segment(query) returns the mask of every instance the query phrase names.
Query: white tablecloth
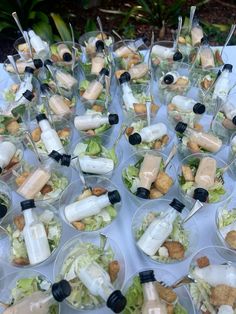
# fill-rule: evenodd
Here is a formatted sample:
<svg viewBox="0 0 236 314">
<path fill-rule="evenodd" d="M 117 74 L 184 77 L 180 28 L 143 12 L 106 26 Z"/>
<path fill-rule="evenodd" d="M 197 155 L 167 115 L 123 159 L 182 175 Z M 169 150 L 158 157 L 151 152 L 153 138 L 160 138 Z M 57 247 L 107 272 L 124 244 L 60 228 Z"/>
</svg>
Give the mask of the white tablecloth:
<svg viewBox="0 0 236 314">
<path fill-rule="evenodd" d="M 165 266 L 161 264 L 158 265 L 150 261 L 139 253 L 132 238 L 131 229 L 131 223 L 134 212 L 137 210 L 137 205 L 128 198 L 128 193 L 124 190 L 121 175 L 122 163 L 121 163 L 115 173 L 112 180 L 117 184 L 120 189 L 122 197 L 122 208 L 117 220 L 110 225 L 104 232 L 106 234 L 117 242 L 124 254 L 126 263 L 126 269 L 125 270 L 127 279 L 141 268 L 148 267 L 148 268 L 157 267 L 165 269 L 173 274 L 177 278 L 187 273 L 191 257 L 182 262 Z M 199 240 L 198 249 L 215 243 L 214 238 L 214 228 L 215 213 L 217 206 L 212 206 L 206 211 L 202 211 L 195 215 L 199 232 Z M 233 64 L 234 69 L 232 70 L 236 72 L 236 46 L 228 46 L 225 51 L 228 57 L 228 61 L 226 62 Z M 63 231 L 62 244 L 78 233 L 64 223 L 63 224 Z M 53 262 L 47 266 L 35 267 L 36 270 L 46 275 L 49 279 L 53 280 Z M 130 147 L 126 140 L 122 138 L 119 144 L 123 151 L 123 160 L 127 159 L 132 152 Z M 17 271 L 17 268 L 11 267 L 0 262 L 0 277 L 10 272 Z M 101 314 L 112 313 L 109 309 L 102 308 L 104 309 L 93 311 L 88 311 L 87 314 L 94 313 Z M 218 155 L 224 160 L 227 161 L 228 153 L 228 146 Z M 76 313 L 66 305 L 62 304 L 62 313 L 70 314 L 71 313 Z M 158 113 L 157 118 L 166 116 L 166 109 L 163 105 Z M 0 81 L 8 76 L 2 69 L 2 65 L 0 65 Z M 19 205 L 20 198 L 14 192 L 13 195 L 14 205 Z M 177 184 L 171 195 L 168 195 L 168 199 L 174 197 L 178 198 L 177 189 Z M 120 113 L 120 106 L 118 98 L 113 98 L 113 103 Z M 77 178 L 78 174 L 74 171 L 72 180 Z M 176 156 L 174 160 L 177 167 L 178 165 L 178 160 Z"/>
</svg>

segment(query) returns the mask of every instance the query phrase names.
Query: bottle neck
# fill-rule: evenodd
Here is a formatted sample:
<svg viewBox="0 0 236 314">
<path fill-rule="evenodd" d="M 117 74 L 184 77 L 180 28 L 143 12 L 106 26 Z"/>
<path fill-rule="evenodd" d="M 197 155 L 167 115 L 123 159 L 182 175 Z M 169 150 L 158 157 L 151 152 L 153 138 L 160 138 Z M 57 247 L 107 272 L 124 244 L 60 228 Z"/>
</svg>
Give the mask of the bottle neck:
<svg viewBox="0 0 236 314">
<path fill-rule="evenodd" d="M 23 213 L 25 221 L 25 225 L 29 225 L 36 221 L 37 218 L 36 217 L 34 213 L 33 214 L 33 209 L 26 209 L 28 210 L 24 210 Z"/>
<path fill-rule="evenodd" d="M 125 82 L 121 84 L 122 89 L 124 94 L 127 93 L 128 93 L 132 92 L 129 82 Z"/>
<path fill-rule="evenodd" d="M 142 284 L 143 286 L 143 290 L 144 300 L 147 301 L 155 301 L 160 302 L 159 296 L 156 289 L 155 284 L 155 282 L 150 282 Z"/>
<path fill-rule="evenodd" d="M 39 124 L 40 128 L 42 132 L 48 131 L 48 130 L 52 129 L 52 128 L 48 120 L 46 119 L 42 120 L 39 122 Z"/>
</svg>

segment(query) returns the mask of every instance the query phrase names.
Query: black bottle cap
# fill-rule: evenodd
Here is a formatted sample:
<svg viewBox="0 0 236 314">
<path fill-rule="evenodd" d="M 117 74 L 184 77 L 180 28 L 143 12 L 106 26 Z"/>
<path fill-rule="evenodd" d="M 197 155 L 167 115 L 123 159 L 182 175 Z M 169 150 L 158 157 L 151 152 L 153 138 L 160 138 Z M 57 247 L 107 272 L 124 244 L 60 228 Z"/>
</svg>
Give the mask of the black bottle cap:
<svg viewBox="0 0 236 314">
<path fill-rule="evenodd" d="M 0 167 L 0 175 L 2 173 L 3 169 L 4 168 Z"/>
<path fill-rule="evenodd" d="M 232 72 L 233 66 L 232 64 L 225 64 L 223 67 L 222 71 L 227 70 L 229 70 L 229 72 Z"/>
<path fill-rule="evenodd" d="M 172 74 L 168 74 L 164 76 L 163 80 L 165 84 L 169 85 L 173 83 L 174 81 L 174 76 Z"/>
<path fill-rule="evenodd" d="M 109 122 L 110 125 L 114 125 L 119 123 L 119 116 L 116 114 L 109 114 L 108 118 Z"/>
<path fill-rule="evenodd" d="M 0 218 L 3 218 L 6 214 L 8 209 L 6 205 L 2 204 L 0 204 Z"/>
<path fill-rule="evenodd" d="M 101 68 L 103 69 L 98 73 L 101 75 L 109 76 L 109 70 L 105 68 Z"/>
<path fill-rule="evenodd" d="M 39 114 L 36 116 L 36 119 L 38 123 L 43 120 L 47 120 L 47 116 L 43 113 Z"/>
<path fill-rule="evenodd" d="M 115 313 L 119 313 L 123 311 L 127 303 L 127 301 L 125 297 L 121 292 L 120 290 L 115 290 L 109 297 L 106 304 L 108 308 L 109 308 Z"/>
<path fill-rule="evenodd" d="M 121 75 L 119 79 L 119 83 L 122 84 L 130 81 L 131 80 L 131 76 L 130 76 L 129 72 L 125 72 L 122 74 Z"/>
<path fill-rule="evenodd" d="M 32 67 L 26 66 L 24 72 L 24 73 L 28 73 L 33 74 L 34 73 L 34 69 Z"/>
<path fill-rule="evenodd" d="M 183 122 L 178 122 L 175 128 L 175 131 L 181 133 L 182 135 L 185 131 L 187 127 L 187 124 Z"/>
<path fill-rule="evenodd" d="M 63 55 L 63 60 L 66 62 L 70 62 L 72 60 L 72 56 L 71 53 L 67 52 L 66 51 Z"/>
<path fill-rule="evenodd" d="M 58 152 L 54 150 L 52 150 L 48 156 L 53 159 L 57 162 L 58 162 L 62 159 L 62 155 Z"/>
<path fill-rule="evenodd" d="M 168 205 L 174 208 L 174 209 L 181 213 L 182 211 L 185 206 L 183 203 L 178 200 L 174 198 L 173 198 L 172 202 Z"/>
<path fill-rule="evenodd" d="M 150 191 L 145 188 L 141 187 L 140 186 L 137 190 L 136 195 L 137 196 L 144 199 L 148 199 L 150 194 Z"/>
<path fill-rule="evenodd" d="M 28 90 L 27 90 L 21 95 L 25 96 L 23 97 L 29 101 L 33 101 L 32 100 L 34 97 L 34 95 L 32 91 Z"/>
<path fill-rule="evenodd" d="M 236 116 L 234 116 L 232 120 L 232 122 L 235 126 L 236 124 Z"/>
<path fill-rule="evenodd" d="M 53 65 L 53 62 L 49 59 L 48 59 L 44 61 L 44 66 L 48 66 L 49 64 L 49 66 Z"/>
<path fill-rule="evenodd" d="M 173 56 L 173 61 L 178 61 L 182 60 L 183 56 L 181 52 L 180 51 L 176 51 Z"/>
<path fill-rule="evenodd" d="M 132 145 L 137 145 L 141 143 L 142 141 L 142 139 L 139 133 L 134 133 L 130 135 L 129 138 L 129 143 Z"/>
<path fill-rule="evenodd" d="M 71 290 L 72 290 L 70 285 L 68 281 L 64 280 L 62 280 L 58 282 L 53 284 L 51 289 L 52 293 L 52 294 L 54 298 L 57 302 L 61 302 L 71 294 Z"/>
<path fill-rule="evenodd" d="M 96 51 L 98 52 L 102 52 L 104 49 L 105 48 L 104 43 L 102 40 L 98 40 L 98 42 L 97 40 L 95 45 L 96 47 Z"/>
<path fill-rule="evenodd" d="M 50 91 L 50 88 L 48 84 L 46 83 L 44 83 L 40 85 L 40 89 L 42 93 L 47 92 L 45 91 Z"/>
<path fill-rule="evenodd" d="M 209 194 L 208 191 L 203 188 L 196 188 L 194 191 L 193 198 L 202 202 L 206 202 L 207 199 Z"/>
<path fill-rule="evenodd" d="M 153 270 L 146 270 L 148 271 L 143 271 L 139 273 L 139 276 L 141 284 L 142 284 L 150 282 L 154 282 L 156 281 L 155 277 L 154 272 Z"/>
<path fill-rule="evenodd" d="M 22 211 L 29 209 L 34 208 L 36 207 L 34 199 L 27 199 L 29 200 L 25 200 L 20 203 Z"/>
<path fill-rule="evenodd" d="M 209 42 L 208 41 L 208 37 L 207 36 L 203 36 L 201 40 L 201 44 L 204 45 L 208 44 Z"/>
<path fill-rule="evenodd" d="M 42 68 L 43 66 L 43 61 L 40 59 L 34 59 L 33 62 L 36 69 Z"/>
<path fill-rule="evenodd" d="M 64 166 L 69 167 L 71 162 L 71 155 L 63 154 L 61 158 L 61 165 Z"/>
<path fill-rule="evenodd" d="M 200 103 L 196 103 L 193 107 L 193 112 L 196 114 L 202 114 L 204 113 L 206 109 L 205 105 Z"/>
<path fill-rule="evenodd" d="M 116 190 L 112 190 L 114 191 L 109 191 L 108 194 L 108 198 L 111 204 L 115 204 L 120 202 L 121 201 L 121 197 L 118 191 Z"/>
</svg>

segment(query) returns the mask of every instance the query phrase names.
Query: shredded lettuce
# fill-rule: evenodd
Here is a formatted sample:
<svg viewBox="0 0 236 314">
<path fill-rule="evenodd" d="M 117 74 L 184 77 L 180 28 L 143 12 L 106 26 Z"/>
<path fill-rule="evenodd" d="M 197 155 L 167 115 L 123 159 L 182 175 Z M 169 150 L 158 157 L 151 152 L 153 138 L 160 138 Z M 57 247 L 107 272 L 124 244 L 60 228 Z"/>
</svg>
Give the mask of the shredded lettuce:
<svg viewBox="0 0 236 314">
<path fill-rule="evenodd" d="M 220 229 L 229 225 L 235 222 L 236 220 L 236 208 L 234 208 L 229 211 L 227 209 L 223 209 L 220 213 L 218 217 L 218 224 Z"/>
<path fill-rule="evenodd" d="M 208 192 L 209 192 L 209 203 L 219 202 L 218 201 L 220 200 L 221 196 L 225 194 L 226 192 L 223 185 L 219 182 L 214 185 L 214 186 L 210 188 Z"/>
<path fill-rule="evenodd" d="M 124 182 L 128 188 L 129 189 L 132 191 L 133 190 L 135 190 L 131 188 L 134 187 L 134 183 L 135 183 L 139 174 L 139 168 L 133 165 L 131 165 L 124 169 L 122 174 Z M 134 193 L 137 191 L 132 192 Z"/>
</svg>

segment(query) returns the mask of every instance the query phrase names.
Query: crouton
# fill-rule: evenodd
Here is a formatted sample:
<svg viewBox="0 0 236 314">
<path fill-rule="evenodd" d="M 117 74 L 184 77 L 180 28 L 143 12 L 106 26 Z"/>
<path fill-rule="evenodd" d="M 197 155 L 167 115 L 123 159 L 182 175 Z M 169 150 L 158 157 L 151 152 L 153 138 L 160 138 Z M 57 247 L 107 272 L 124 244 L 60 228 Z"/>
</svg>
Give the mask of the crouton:
<svg viewBox="0 0 236 314">
<path fill-rule="evenodd" d="M 156 282 L 156 288 L 161 299 L 168 303 L 174 303 L 176 301 L 177 297 L 177 296 L 173 289 L 166 287 L 165 287 L 158 282 Z"/>
<path fill-rule="evenodd" d="M 180 260 L 184 258 L 185 251 L 183 246 L 180 242 L 176 241 L 165 241 L 163 245 L 164 246 L 168 249 L 168 251 L 170 258 Z"/>
<path fill-rule="evenodd" d="M 70 132 L 69 128 L 64 128 L 62 129 L 57 131 L 59 137 L 62 138 L 68 138 L 70 136 Z"/>
<path fill-rule="evenodd" d="M 236 249 L 236 230 L 231 230 L 233 231 L 228 232 L 225 239 L 227 243 L 228 243 L 231 248 Z"/>
<path fill-rule="evenodd" d="M 129 136 L 133 133 L 134 129 L 133 127 L 127 127 L 125 130 L 126 135 Z"/>
<path fill-rule="evenodd" d="M 192 171 L 190 167 L 186 165 L 182 165 L 181 167 L 182 169 L 182 173 L 184 177 L 185 181 L 194 181 L 194 177 Z"/>
<path fill-rule="evenodd" d="M 210 301 L 214 306 L 229 305 L 233 307 L 236 300 L 236 288 L 235 288 L 225 285 L 221 284 L 223 285 L 218 285 L 215 287 L 211 289 Z"/>
<path fill-rule="evenodd" d="M 112 283 L 113 282 L 117 279 L 118 274 L 120 270 L 120 266 L 118 261 L 114 260 L 115 261 L 110 262 L 108 266 L 108 272 Z"/>
<path fill-rule="evenodd" d="M 40 191 L 42 195 L 46 195 L 46 194 L 51 192 L 52 190 L 53 192 L 53 189 L 51 185 L 47 184 L 40 190 L 42 191 Z"/>
<path fill-rule="evenodd" d="M 92 195 L 92 193 L 91 189 L 87 189 L 83 191 L 83 193 L 76 199 L 79 201 L 88 197 Z"/>
<path fill-rule="evenodd" d="M 156 140 L 154 143 L 153 148 L 157 150 L 161 148 L 162 146 L 162 142 L 160 140 Z"/>
<path fill-rule="evenodd" d="M 24 217 L 21 213 L 21 215 L 18 215 L 13 218 L 13 221 L 17 229 L 21 231 L 24 229 L 25 223 Z"/>
<path fill-rule="evenodd" d="M 12 261 L 13 264 L 16 265 L 21 265 L 21 266 L 25 265 L 29 265 L 29 261 L 28 258 L 18 257 L 20 258 L 14 258 Z"/>
<path fill-rule="evenodd" d="M 199 268 L 203 268 L 209 266 L 210 264 L 210 262 L 207 256 L 203 256 L 203 257 L 197 259 L 197 261 L 196 261 Z"/>
<path fill-rule="evenodd" d="M 98 196 L 105 194 L 107 191 L 105 188 L 101 187 L 93 187 L 92 190 L 92 194 Z"/>
<path fill-rule="evenodd" d="M 155 188 L 151 188 L 150 191 L 150 199 L 154 199 L 162 197 L 163 195 L 160 191 Z"/>
<path fill-rule="evenodd" d="M 155 188 L 159 190 L 162 194 L 166 194 L 169 190 L 173 184 L 173 179 L 166 173 L 162 171 L 161 170 L 158 174 L 156 179 L 154 183 Z"/>
<path fill-rule="evenodd" d="M 17 186 L 21 186 L 25 181 L 30 174 L 29 172 L 23 172 L 22 174 L 15 179 L 15 183 L 16 181 Z"/>
<path fill-rule="evenodd" d="M 169 140 L 169 136 L 167 134 L 165 135 L 161 138 L 162 145 L 166 145 L 167 144 Z"/>
<path fill-rule="evenodd" d="M 187 144 L 187 146 L 193 154 L 194 153 L 200 152 L 200 146 L 199 148 L 198 144 L 191 140 L 189 140 Z"/>
<path fill-rule="evenodd" d="M 14 135 L 15 134 L 19 131 L 20 126 L 18 122 L 14 120 L 10 122 L 9 122 L 6 127 L 6 128 L 9 133 Z"/>
<path fill-rule="evenodd" d="M 168 111 L 174 111 L 176 108 L 177 107 L 173 104 L 171 103 L 169 104 L 168 105 Z"/>
<path fill-rule="evenodd" d="M 41 133 L 42 133 L 40 128 L 39 127 L 35 128 L 31 133 L 32 139 L 35 143 L 36 142 L 40 141 L 41 137 Z"/>
<path fill-rule="evenodd" d="M 121 75 L 125 72 L 127 71 L 124 70 L 119 70 L 115 72 L 115 75 L 117 79 L 119 79 Z"/>
<path fill-rule="evenodd" d="M 202 131 L 203 130 L 203 126 L 201 124 L 197 123 L 194 124 L 194 129 L 196 129 L 198 131 Z"/>
<path fill-rule="evenodd" d="M 95 104 L 94 106 L 93 104 L 92 110 L 96 111 L 97 112 L 103 112 L 104 111 L 104 107 L 100 105 Z"/>
<path fill-rule="evenodd" d="M 85 224 L 80 221 L 74 221 L 76 222 L 72 222 L 72 225 L 78 230 L 83 231 L 85 228 Z"/>
</svg>

